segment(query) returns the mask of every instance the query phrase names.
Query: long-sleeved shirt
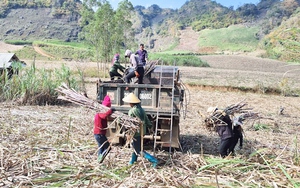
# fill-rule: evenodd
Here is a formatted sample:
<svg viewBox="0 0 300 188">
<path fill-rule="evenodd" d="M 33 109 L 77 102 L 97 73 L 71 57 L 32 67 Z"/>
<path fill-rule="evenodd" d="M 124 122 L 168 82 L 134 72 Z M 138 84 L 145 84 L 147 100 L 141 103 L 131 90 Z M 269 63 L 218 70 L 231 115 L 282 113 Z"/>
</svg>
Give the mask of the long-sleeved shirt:
<svg viewBox="0 0 300 188">
<path fill-rule="evenodd" d="M 130 56 L 130 60 L 131 64 L 135 71 L 136 69 L 137 71 L 137 67 L 143 67 L 143 63 L 140 59 L 138 55 L 132 54 Z"/>
<path fill-rule="evenodd" d="M 147 127 L 150 128 L 152 127 L 152 123 L 151 122 L 148 118 L 147 115 L 144 110 L 140 105 L 141 104 L 137 104 L 131 108 L 128 113 L 128 115 L 132 117 L 136 117 L 140 119 L 142 121 L 143 125 L 143 131 L 144 135 L 146 133 L 146 129 Z M 135 136 L 140 136 L 140 132 L 136 132 Z"/>
<path fill-rule="evenodd" d="M 138 57 L 140 58 L 142 62 L 146 62 L 146 61 L 148 58 L 148 54 L 146 50 L 137 50 L 135 54 L 140 56 Z"/>
<path fill-rule="evenodd" d="M 104 113 L 97 113 L 94 118 L 94 134 L 99 134 L 104 135 L 106 134 L 107 122 L 107 117 L 112 114 L 112 110 L 111 109 L 106 112 Z"/>
<path fill-rule="evenodd" d="M 125 68 L 125 67 L 122 66 L 119 61 L 115 61 L 113 65 L 110 69 L 110 72 L 114 73 L 118 73 L 118 69 L 119 70 L 122 72 L 124 72 Z"/>
<path fill-rule="evenodd" d="M 227 115 L 220 119 L 223 121 L 228 125 L 221 126 L 217 126 L 217 131 L 221 139 L 221 140 L 225 140 L 226 139 L 231 138 L 233 137 L 232 122 L 229 116 Z"/>
</svg>

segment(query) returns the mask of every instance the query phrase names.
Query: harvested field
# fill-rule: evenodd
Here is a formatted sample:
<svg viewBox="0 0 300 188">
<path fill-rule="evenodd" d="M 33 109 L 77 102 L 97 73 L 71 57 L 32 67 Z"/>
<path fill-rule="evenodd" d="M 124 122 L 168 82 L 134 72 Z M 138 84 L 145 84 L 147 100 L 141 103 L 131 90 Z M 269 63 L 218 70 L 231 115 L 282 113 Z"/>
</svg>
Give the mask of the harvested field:
<svg viewBox="0 0 300 188">
<path fill-rule="evenodd" d="M 300 187 L 300 173 L 299 136 L 300 118 L 299 97 L 286 97 L 282 95 L 265 94 L 261 92 L 244 92 L 230 89 L 220 90 L 212 87 L 208 90 L 202 86 L 189 87 L 189 102 L 187 116 L 181 119 L 181 142 L 183 151 L 176 151 L 170 156 L 161 150 L 157 154 L 160 163 L 157 168 L 153 169 L 148 162 L 139 157 L 138 163 L 132 166 L 128 166 L 132 149 L 115 146 L 102 164 L 98 164 L 96 154 L 97 146 L 93 136 L 93 125 L 94 111 L 76 105 L 62 106 L 17 106 L 6 103 L 1 103 L 0 126 L 1 131 L 0 140 L 0 152 L 1 156 L 0 167 L 0 186 L 7 187 L 45 187 L 49 186 L 60 187 Z M 292 71 L 285 74 L 292 67 L 280 62 L 266 61 L 252 57 L 220 56 L 202 56 L 211 66 L 210 68 L 199 68 L 181 67 L 181 77 L 184 83 L 203 83 L 203 85 L 220 86 L 254 87 L 260 82 L 265 86 L 278 87 L 278 82 L 282 80 L 283 75 L 288 76 L 288 87 L 295 89 L 299 88 L 299 73 Z M 255 121 L 247 121 L 244 125 L 245 138 L 244 147 L 236 151 L 237 155 L 233 158 L 222 159 L 218 156 L 217 149 L 219 139 L 216 134 L 205 129 L 203 125 L 204 118 L 199 113 L 205 114 L 208 106 L 217 106 L 221 108 L 244 100 L 263 118 Z M 88 97 L 95 98 L 96 87 L 93 78 L 91 82 L 87 84 Z M 280 115 L 280 109 L 284 109 Z"/>
</svg>

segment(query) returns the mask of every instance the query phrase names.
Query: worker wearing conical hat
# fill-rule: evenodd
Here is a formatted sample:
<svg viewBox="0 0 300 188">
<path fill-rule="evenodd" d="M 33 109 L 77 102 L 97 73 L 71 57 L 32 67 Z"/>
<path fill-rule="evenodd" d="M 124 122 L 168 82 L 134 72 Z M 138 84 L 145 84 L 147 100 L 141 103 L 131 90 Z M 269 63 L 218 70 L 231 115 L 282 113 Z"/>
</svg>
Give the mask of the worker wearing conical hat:
<svg viewBox="0 0 300 188">
<path fill-rule="evenodd" d="M 136 117 L 140 119 L 143 124 L 143 133 L 145 133 L 147 127 L 152 127 L 152 124 L 148 118 L 147 115 L 142 107 L 141 108 L 140 102 L 141 102 L 138 98 L 134 93 L 130 93 L 130 94 L 123 98 L 123 101 L 129 103 L 131 108 L 128 113 L 129 116 Z M 137 161 L 138 155 L 136 154 L 140 154 L 141 150 L 141 136 L 140 132 L 136 132 L 134 136 L 133 142 L 133 146 L 135 151 L 132 154 L 131 160 L 130 160 L 129 164 L 131 165 L 135 162 Z M 143 153 L 143 158 L 144 156 L 147 160 L 151 162 L 153 167 L 156 167 L 158 161 L 157 160 L 155 157 L 144 151 L 142 151 Z"/>
</svg>

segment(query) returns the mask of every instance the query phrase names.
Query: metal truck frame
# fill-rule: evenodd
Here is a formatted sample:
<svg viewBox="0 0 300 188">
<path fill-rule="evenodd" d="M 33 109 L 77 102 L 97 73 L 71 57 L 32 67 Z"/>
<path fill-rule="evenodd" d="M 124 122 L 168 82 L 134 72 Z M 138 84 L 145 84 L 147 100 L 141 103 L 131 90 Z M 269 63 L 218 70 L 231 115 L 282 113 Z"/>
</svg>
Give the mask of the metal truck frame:
<svg viewBox="0 0 300 188">
<path fill-rule="evenodd" d="M 173 66 L 155 66 L 155 68 L 148 74 L 144 76 L 143 84 L 131 84 L 107 82 L 101 82 L 97 83 L 97 100 L 102 101 L 107 94 L 111 97 L 112 105 L 116 110 L 127 114 L 130 108 L 129 104 L 123 102 L 122 99 L 127 95 L 132 92 L 141 100 L 141 104 L 153 126 L 153 130 L 146 133 L 144 139 L 154 140 L 154 149 L 157 146 L 175 148 L 181 148 L 179 140 L 180 130 L 179 124 L 180 120 L 180 111 L 183 105 L 184 93 L 184 87 L 181 85 L 179 77 L 179 71 L 177 67 Z M 109 125 L 106 137 L 107 136 L 111 143 L 123 143 L 125 137 L 124 130 L 119 130 L 122 128 L 116 123 L 111 123 L 113 120 L 109 120 Z M 125 90 L 127 86 L 129 90 Z"/>
</svg>

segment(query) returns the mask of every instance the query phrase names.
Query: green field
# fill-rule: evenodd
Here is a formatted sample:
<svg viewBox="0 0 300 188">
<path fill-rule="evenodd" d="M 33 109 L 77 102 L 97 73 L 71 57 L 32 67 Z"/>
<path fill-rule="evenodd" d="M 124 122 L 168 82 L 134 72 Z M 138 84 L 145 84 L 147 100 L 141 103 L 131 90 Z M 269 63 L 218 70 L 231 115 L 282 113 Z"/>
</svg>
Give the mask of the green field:
<svg viewBox="0 0 300 188">
<path fill-rule="evenodd" d="M 221 51 L 240 51 L 247 52 L 255 50 L 257 48 L 259 41 L 257 37 L 256 39 L 256 34 L 259 30 L 259 28 L 257 27 L 250 27 L 238 26 L 234 25 L 236 26 L 231 26 L 227 28 L 212 30 L 207 29 L 200 32 L 199 45 L 201 47 L 216 47 Z"/>
</svg>

